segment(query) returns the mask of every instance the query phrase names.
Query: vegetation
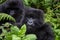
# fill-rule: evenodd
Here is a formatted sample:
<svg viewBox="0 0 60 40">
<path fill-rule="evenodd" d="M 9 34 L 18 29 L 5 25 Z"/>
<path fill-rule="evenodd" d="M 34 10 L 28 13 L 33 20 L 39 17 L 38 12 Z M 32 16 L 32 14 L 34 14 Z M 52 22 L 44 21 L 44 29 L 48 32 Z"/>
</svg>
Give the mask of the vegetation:
<svg viewBox="0 0 60 40">
<path fill-rule="evenodd" d="M 9 15 L 4 13 L 0 13 L 0 21 L 5 20 L 10 20 L 14 22 L 16 22 L 16 21 L 13 17 Z"/>
<path fill-rule="evenodd" d="M 24 0 L 24 3 L 26 6 L 33 7 L 33 8 L 42 9 L 45 12 L 45 22 L 51 23 L 52 26 L 52 28 L 54 30 L 55 33 L 55 37 L 56 39 L 55 40 L 60 40 L 60 0 Z M 11 34 L 11 36 L 13 38 L 13 40 L 15 40 L 14 38 L 17 38 L 16 40 L 21 38 L 19 38 L 19 36 L 15 35 L 14 32 L 13 35 Z M 0 3 L 3 3 L 4 1 L 0 1 Z M 20 30 L 17 28 L 17 30 Z M 18 31 L 17 33 L 19 33 Z M 14 31 L 14 28 L 13 28 Z M 7 35 L 9 34 L 10 35 L 9 33 Z M 0 19 L 0 20 L 2 20 Z M 34 38 L 36 38 L 34 37 Z M 12 29 L 11 29 L 12 30 Z M 20 35 L 20 34 L 19 34 Z M 14 36 L 14 37 L 13 37 Z M 25 36 L 26 37 L 26 36 Z M 24 37 L 23 38 L 24 38 Z"/>
<path fill-rule="evenodd" d="M 34 34 L 25 35 L 25 32 L 26 32 L 26 25 L 25 24 L 21 27 L 21 29 L 18 28 L 17 26 L 14 26 L 12 24 L 8 23 L 3 24 L 3 26 L 0 26 L 0 29 L 2 29 L 2 34 L 0 35 L 0 40 L 36 40 L 38 38 Z M 7 29 L 4 28 L 7 28 Z M 10 26 L 10 28 L 9 27 Z M 8 29 L 8 30 L 7 30 Z M 10 31 L 9 30 L 10 30 Z M 9 32 L 8 32 L 9 31 Z"/>
</svg>

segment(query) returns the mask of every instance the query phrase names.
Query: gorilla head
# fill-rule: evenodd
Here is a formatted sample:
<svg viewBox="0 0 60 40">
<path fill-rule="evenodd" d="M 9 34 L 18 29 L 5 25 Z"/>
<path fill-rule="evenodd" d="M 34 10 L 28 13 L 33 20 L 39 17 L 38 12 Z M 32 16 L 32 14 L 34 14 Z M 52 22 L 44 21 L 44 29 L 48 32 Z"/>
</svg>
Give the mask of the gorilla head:
<svg viewBox="0 0 60 40">
<path fill-rule="evenodd" d="M 16 23 L 18 26 L 17 22 L 19 22 L 19 25 L 22 24 L 24 17 L 25 13 L 24 12 L 24 6 L 22 0 L 6 0 L 5 2 L 0 5 L 0 12 L 9 14 L 10 15 L 16 19 Z M 6 21 L 6 20 L 2 23 L 8 22 L 10 21 Z M 1 22 L 2 22 L 2 21 L 1 20 Z"/>
<path fill-rule="evenodd" d="M 38 9 L 31 8 L 27 10 L 26 13 L 26 22 L 25 22 L 28 28 L 38 28 L 42 26 L 44 22 L 44 17 L 43 19 L 44 15 L 44 12 L 43 11 Z"/>
</svg>

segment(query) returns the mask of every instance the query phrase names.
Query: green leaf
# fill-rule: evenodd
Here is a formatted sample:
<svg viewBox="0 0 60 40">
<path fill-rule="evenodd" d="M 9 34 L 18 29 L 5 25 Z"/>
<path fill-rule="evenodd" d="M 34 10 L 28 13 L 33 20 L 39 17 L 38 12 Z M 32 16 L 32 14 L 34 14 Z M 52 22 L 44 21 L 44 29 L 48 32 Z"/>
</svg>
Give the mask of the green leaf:
<svg viewBox="0 0 60 40">
<path fill-rule="evenodd" d="M 12 35 L 9 31 L 5 36 L 5 40 L 12 40 Z"/>
<path fill-rule="evenodd" d="M 53 30 L 58 33 L 59 31 L 60 33 L 60 29 L 55 29 L 57 30 Z"/>
<path fill-rule="evenodd" d="M 25 35 L 26 29 L 26 25 L 24 24 L 21 28 L 19 32 L 19 36 L 21 37 Z"/>
<path fill-rule="evenodd" d="M 36 40 L 37 39 L 36 35 L 32 34 L 29 34 L 28 36 L 27 34 L 24 40 Z"/>
<path fill-rule="evenodd" d="M 15 35 L 12 35 L 12 40 L 21 40 L 21 38 Z"/>
<path fill-rule="evenodd" d="M 33 0 L 31 1 L 35 4 L 37 4 L 37 0 Z"/>
<path fill-rule="evenodd" d="M 24 0 L 24 2 L 28 5 L 29 5 L 28 0 Z"/>
<path fill-rule="evenodd" d="M 18 35 L 19 29 L 17 26 L 12 26 L 11 29 L 11 33 L 14 34 Z"/>
<path fill-rule="evenodd" d="M 5 24 L 1 24 L 5 27 L 10 27 L 8 26 L 13 25 L 7 22 Z"/>
<path fill-rule="evenodd" d="M 0 22 L 3 18 L 3 20 L 7 19 L 5 20 L 9 20 L 15 22 L 17 21 L 11 16 L 5 13 L 0 13 Z"/>
</svg>

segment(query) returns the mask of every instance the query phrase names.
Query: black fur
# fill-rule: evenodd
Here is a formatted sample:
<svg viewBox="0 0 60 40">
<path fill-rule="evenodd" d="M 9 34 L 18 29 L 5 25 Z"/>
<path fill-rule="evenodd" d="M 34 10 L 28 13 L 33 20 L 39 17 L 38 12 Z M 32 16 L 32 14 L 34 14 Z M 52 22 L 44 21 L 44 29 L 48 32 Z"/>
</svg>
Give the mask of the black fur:
<svg viewBox="0 0 60 40">
<path fill-rule="evenodd" d="M 0 6 L 0 12 L 9 14 L 10 15 L 16 19 L 16 23 L 14 23 L 20 26 L 22 24 L 24 17 L 24 13 L 25 15 L 24 10 L 24 6 L 22 0 L 7 0 L 2 4 Z M 1 21 L 0 24 L 7 22 L 12 22 L 8 20 L 4 20 L 6 21 Z"/>
<path fill-rule="evenodd" d="M 48 23 L 44 23 L 44 12 L 42 10 L 39 10 L 39 9 L 34 9 L 34 8 L 26 8 L 26 17 L 25 17 L 25 23 L 27 25 L 27 31 L 26 31 L 26 34 L 35 34 L 37 36 L 37 40 L 54 40 L 54 33 L 53 33 L 53 30 L 51 29 L 51 25 L 48 24 Z M 34 19 L 36 19 L 35 22 Z M 32 24 L 29 24 L 29 23 L 32 23 Z M 33 21 L 31 21 L 32 19 Z M 26 22 L 29 22 L 29 23 Z M 31 18 L 31 19 L 30 18 Z M 29 21 L 30 20 L 30 21 Z M 33 22 L 33 23 L 32 22 Z M 34 25 L 33 25 L 34 24 Z"/>
</svg>

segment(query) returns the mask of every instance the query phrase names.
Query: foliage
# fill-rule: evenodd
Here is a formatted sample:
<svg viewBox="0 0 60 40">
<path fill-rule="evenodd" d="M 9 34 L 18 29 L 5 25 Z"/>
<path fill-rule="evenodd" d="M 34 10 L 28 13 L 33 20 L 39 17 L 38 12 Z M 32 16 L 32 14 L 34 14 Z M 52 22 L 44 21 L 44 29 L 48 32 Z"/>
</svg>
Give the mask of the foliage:
<svg viewBox="0 0 60 40">
<path fill-rule="evenodd" d="M 6 1 L 7 0 L 0 0 L 0 4 Z"/>
<path fill-rule="evenodd" d="M 60 19 L 56 18 L 52 18 L 56 15 L 52 12 L 54 11 L 49 8 L 47 8 L 47 11 L 45 15 L 45 20 L 46 22 L 50 22 L 51 23 L 56 36 L 55 35 L 56 39 L 56 40 L 60 40 L 60 28 L 59 27 L 60 23 L 57 21 Z"/>
<path fill-rule="evenodd" d="M 9 23 L 6 23 L 2 26 L 1 26 L 3 33 L 0 35 L 0 39 L 5 40 L 36 40 L 36 36 L 33 34 L 25 35 L 26 29 L 26 25 L 24 24 L 21 28 L 20 30 L 17 26 L 13 26 L 13 25 Z M 6 29 L 4 29 L 4 26 L 7 26 L 7 24 L 11 26 L 10 29 L 10 31 L 8 33 Z M 3 37 L 4 35 L 4 39 Z"/>
<path fill-rule="evenodd" d="M 10 20 L 14 22 L 16 22 L 16 20 L 11 16 L 5 13 L 0 13 L 0 21 L 5 20 Z"/>
</svg>

